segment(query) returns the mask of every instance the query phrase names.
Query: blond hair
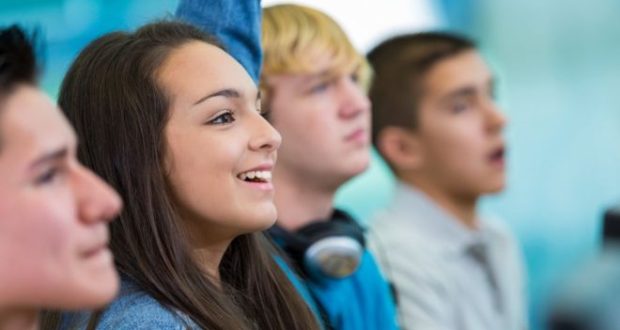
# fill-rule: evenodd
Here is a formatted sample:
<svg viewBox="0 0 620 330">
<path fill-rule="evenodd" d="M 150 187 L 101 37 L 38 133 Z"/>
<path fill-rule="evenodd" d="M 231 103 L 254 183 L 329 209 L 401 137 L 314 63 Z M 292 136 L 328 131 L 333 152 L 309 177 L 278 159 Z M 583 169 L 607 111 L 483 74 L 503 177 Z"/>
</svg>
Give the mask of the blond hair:
<svg viewBox="0 0 620 330">
<path fill-rule="evenodd" d="M 356 50 L 342 28 L 330 17 L 321 11 L 305 6 L 290 4 L 282 4 L 264 8 L 262 26 L 262 47 L 264 55 L 264 60 L 261 77 L 261 87 L 264 101 L 269 97 L 269 89 L 264 79 L 272 75 L 289 74 L 310 74 L 317 73 L 316 62 L 327 54 L 331 60 L 329 68 L 325 68 L 329 74 L 356 74 L 361 85 L 365 87 L 369 84 L 370 76 L 370 67 L 364 56 Z"/>
</svg>

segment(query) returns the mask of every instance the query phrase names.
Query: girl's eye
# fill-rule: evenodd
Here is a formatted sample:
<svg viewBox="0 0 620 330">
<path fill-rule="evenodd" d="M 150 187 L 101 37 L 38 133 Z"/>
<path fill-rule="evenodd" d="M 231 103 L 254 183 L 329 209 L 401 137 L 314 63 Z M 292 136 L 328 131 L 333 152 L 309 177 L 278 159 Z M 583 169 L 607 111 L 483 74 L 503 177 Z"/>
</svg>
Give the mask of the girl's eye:
<svg viewBox="0 0 620 330">
<path fill-rule="evenodd" d="M 228 111 L 226 112 L 221 114 L 216 117 L 208 122 L 207 124 L 214 125 L 221 125 L 231 123 L 235 121 L 235 119 L 232 113 L 233 112 Z"/>
</svg>

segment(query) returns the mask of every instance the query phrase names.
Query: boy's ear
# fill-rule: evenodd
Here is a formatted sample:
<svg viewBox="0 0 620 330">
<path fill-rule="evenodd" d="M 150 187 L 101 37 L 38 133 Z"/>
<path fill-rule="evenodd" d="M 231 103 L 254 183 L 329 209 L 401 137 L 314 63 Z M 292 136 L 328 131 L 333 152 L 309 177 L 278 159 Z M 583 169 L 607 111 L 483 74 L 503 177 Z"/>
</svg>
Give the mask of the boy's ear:
<svg viewBox="0 0 620 330">
<path fill-rule="evenodd" d="M 422 165 L 423 157 L 423 149 L 418 137 L 415 133 L 403 128 L 397 127 L 387 127 L 382 130 L 378 136 L 377 146 L 381 154 L 398 170 L 413 170 L 417 169 Z"/>
</svg>

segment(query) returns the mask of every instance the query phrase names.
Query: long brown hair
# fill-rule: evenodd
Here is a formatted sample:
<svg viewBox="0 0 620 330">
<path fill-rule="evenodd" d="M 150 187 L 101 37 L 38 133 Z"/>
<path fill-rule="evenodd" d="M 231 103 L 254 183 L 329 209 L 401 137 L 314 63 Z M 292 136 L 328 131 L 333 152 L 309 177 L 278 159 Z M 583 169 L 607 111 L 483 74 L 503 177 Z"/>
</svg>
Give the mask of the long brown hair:
<svg viewBox="0 0 620 330">
<path fill-rule="evenodd" d="M 179 22 L 163 21 L 145 25 L 134 33 L 110 33 L 92 42 L 81 52 L 70 68 L 62 84 L 58 103 L 75 128 L 81 144 L 78 151 L 80 160 L 108 182 L 122 195 L 125 205 L 119 219 L 111 224 L 111 246 L 119 272 L 137 283 L 140 287 L 164 306 L 185 313 L 199 326 L 210 329 L 315 329 L 319 327 L 311 311 L 274 260 L 275 252 L 261 233 L 244 234 L 234 239 L 227 250 L 219 266 L 222 288 L 218 288 L 204 272 L 193 256 L 167 183 L 163 162 L 165 141 L 163 131 L 168 118 L 169 101 L 165 91 L 157 82 L 156 75 L 159 68 L 173 50 L 191 41 L 200 41 L 216 45 L 213 40 L 194 27 Z"/>
</svg>

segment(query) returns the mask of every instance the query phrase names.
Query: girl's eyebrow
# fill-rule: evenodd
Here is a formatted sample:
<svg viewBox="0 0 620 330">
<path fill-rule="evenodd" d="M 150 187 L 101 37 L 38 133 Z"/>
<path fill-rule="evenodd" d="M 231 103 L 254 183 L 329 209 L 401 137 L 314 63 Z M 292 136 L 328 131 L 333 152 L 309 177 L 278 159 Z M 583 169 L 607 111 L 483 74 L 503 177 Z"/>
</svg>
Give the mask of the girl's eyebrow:
<svg viewBox="0 0 620 330">
<path fill-rule="evenodd" d="M 221 96 L 228 98 L 239 98 L 241 97 L 241 93 L 237 90 L 232 88 L 226 88 L 224 89 L 223 89 L 207 95 L 194 102 L 193 105 L 196 105 L 205 101 L 211 98 Z"/>
</svg>

